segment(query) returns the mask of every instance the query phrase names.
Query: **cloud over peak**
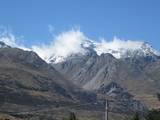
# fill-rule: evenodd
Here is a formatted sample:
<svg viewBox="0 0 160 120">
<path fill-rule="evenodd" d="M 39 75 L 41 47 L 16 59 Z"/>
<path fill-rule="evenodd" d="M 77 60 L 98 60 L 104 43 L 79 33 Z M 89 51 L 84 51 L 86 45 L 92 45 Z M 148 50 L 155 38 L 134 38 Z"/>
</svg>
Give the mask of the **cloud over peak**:
<svg viewBox="0 0 160 120">
<path fill-rule="evenodd" d="M 14 37 L 16 36 L 10 31 L 12 30 L 10 30 L 5 27 L 0 27 L 0 41 L 1 41 L 10 46 L 13 47 L 19 48 L 25 50 L 30 50 L 30 49 L 26 47 L 19 41 L 18 42 L 18 38 Z"/>
<path fill-rule="evenodd" d="M 119 58 L 126 55 L 126 52 L 128 55 L 128 51 L 131 52 L 137 51 L 137 50 L 141 51 L 139 53 L 144 55 L 149 53 L 153 53 L 159 55 L 157 51 L 152 48 L 152 46 L 142 41 L 124 40 L 114 37 L 113 40 L 109 41 L 105 40 L 106 39 L 98 40 L 92 40 L 88 38 L 85 34 L 78 29 L 72 29 L 72 30 L 65 32 L 62 33 L 57 36 L 53 39 L 49 45 L 33 46 L 32 45 L 32 50 L 36 52 L 44 59 L 48 62 L 50 62 L 52 59 L 55 63 L 63 61 L 66 57 L 76 53 L 79 54 L 85 54 L 86 52 L 85 46 L 86 47 L 92 47 L 90 48 L 97 52 L 98 55 L 100 55 L 104 53 L 109 53 L 113 55 L 114 57 Z"/>
<path fill-rule="evenodd" d="M 39 46 L 34 45 L 33 47 L 32 45 L 32 50 L 38 53 L 40 56 L 41 57 L 47 60 L 50 56 L 54 55 L 56 57 L 66 57 L 70 55 L 70 54 L 79 53 L 83 53 L 85 52 L 83 48 L 81 47 L 81 43 L 86 40 L 89 39 L 79 30 L 69 30 L 71 31 L 64 32 L 55 37 L 50 43 L 49 45 L 45 45 L 43 44 Z"/>
<path fill-rule="evenodd" d="M 141 49 L 142 46 L 144 42 L 142 41 L 125 40 L 120 39 L 116 37 L 114 37 L 112 41 L 108 41 L 104 39 L 101 40 L 101 42 L 98 42 L 95 49 L 96 49 L 98 55 L 101 55 L 103 53 L 110 53 L 110 51 L 116 51 L 114 52 L 118 51 L 120 51 L 124 50 L 122 51 L 129 50 L 133 51 L 136 50 Z M 118 57 L 119 59 L 120 55 L 119 57 L 117 56 L 115 56 Z"/>
<path fill-rule="evenodd" d="M 72 29 L 72 30 L 60 33 L 60 34 L 53 38 L 49 44 L 44 44 L 42 43 L 38 45 L 33 45 L 29 48 L 25 47 L 25 45 L 19 43 L 16 38 L 13 34 L 9 32 L 5 32 L 5 34 L 0 34 L 0 40 L 13 47 L 17 47 L 26 50 L 31 50 L 37 53 L 40 57 L 48 62 L 50 61 L 50 59 L 54 57 L 56 63 L 57 62 L 63 61 L 63 59 L 72 54 L 80 53 L 81 54 L 85 54 L 86 50 L 84 47 L 84 46 L 88 47 L 92 47 L 92 49 L 96 51 L 98 55 L 101 55 L 103 53 L 110 53 L 117 58 L 119 58 L 128 50 L 133 51 L 138 50 L 143 48 L 141 47 L 147 47 L 141 52 L 147 52 L 145 51 L 146 49 L 150 52 L 158 53 L 149 45 L 145 46 L 143 41 L 123 40 L 116 37 L 114 37 L 114 39 L 110 41 L 104 40 L 106 39 L 98 40 L 92 40 L 88 38 L 85 34 L 78 29 Z"/>
</svg>

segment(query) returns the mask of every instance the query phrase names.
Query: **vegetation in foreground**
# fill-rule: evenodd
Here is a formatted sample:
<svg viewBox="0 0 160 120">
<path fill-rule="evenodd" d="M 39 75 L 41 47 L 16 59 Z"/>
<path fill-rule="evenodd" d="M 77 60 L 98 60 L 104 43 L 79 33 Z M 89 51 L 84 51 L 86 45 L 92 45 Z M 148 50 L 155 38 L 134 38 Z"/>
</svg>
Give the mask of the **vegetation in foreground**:
<svg viewBox="0 0 160 120">
<path fill-rule="evenodd" d="M 78 120 L 76 117 L 75 113 L 71 112 L 68 118 L 63 118 L 63 120 Z"/>
<path fill-rule="evenodd" d="M 141 118 L 138 113 L 134 113 L 136 114 L 131 118 L 126 120 L 160 120 L 160 110 L 152 110 L 150 111 L 149 111 L 147 115 L 146 114 L 145 118 Z"/>
<path fill-rule="evenodd" d="M 133 117 L 126 119 L 124 120 L 160 120 L 160 109 L 158 110 L 153 110 L 149 111 L 147 115 L 146 114 L 145 118 L 141 118 L 139 114 L 137 113 L 136 112 L 134 116 L 133 114 Z M 81 120 L 77 118 L 74 112 L 70 112 L 69 116 L 65 118 L 61 119 L 64 120 Z M 0 120 L 19 120 L 10 116 L 5 116 L 7 115 L 3 116 L 5 115 L 0 115 Z M 90 120 L 92 119 L 87 119 Z"/>
<path fill-rule="evenodd" d="M 135 115 L 133 115 L 133 117 L 129 119 L 125 119 L 128 120 L 160 120 L 160 110 L 153 110 L 149 111 L 149 113 L 144 117 L 146 118 L 141 118 L 138 113 L 135 113 Z M 64 118 L 63 120 L 77 120 L 79 119 L 75 117 L 77 116 L 72 112 L 71 112 L 68 118 Z"/>
</svg>

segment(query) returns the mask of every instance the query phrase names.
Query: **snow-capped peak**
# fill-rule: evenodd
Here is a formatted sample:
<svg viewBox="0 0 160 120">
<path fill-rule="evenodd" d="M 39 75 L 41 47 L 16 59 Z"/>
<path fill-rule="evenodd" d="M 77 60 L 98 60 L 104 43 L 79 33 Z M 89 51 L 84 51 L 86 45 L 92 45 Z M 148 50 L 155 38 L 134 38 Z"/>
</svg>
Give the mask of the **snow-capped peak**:
<svg viewBox="0 0 160 120">
<path fill-rule="evenodd" d="M 104 40 L 98 41 L 90 39 L 83 34 L 84 33 L 79 30 L 72 30 L 70 31 L 61 33 L 61 34 L 56 37 L 55 38 L 49 45 L 36 46 L 32 46 L 32 50 L 36 52 L 39 56 L 47 62 L 50 63 L 56 63 L 61 62 L 67 60 L 65 59 L 74 55 L 83 55 L 89 52 L 93 52 L 93 51 L 97 53 L 97 55 L 100 55 L 104 53 L 108 53 L 112 54 L 115 58 L 119 59 L 121 58 L 132 57 L 137 55 L 141 56 L 148 55 L 158 55 L 159 57 L 160 53 L 155 50 L 147 43 L 141 41 L 123 40 L 116 38 L 116 37 L 111 41 Z"/>
<path fill-rule="evenodd" d="M 70 47 L 70 48 L 71 50 L 72 48 L 71 47 L 76 47 L 74 48 L 73 49 L 74 50 L 72 51 L 68 51 L 68 53 L 66 49 L 65 54 L 61 54 L 55 53 L 57 54 L 53 53 L 49 58 L 44 59 L 46 60 L 48 60 L 46 61 L 50 63 L 50 62 L 53 63 L 57 63 L 65 61 L 66 58 L 76 55 L 81 56 L 79 55 L 84 55 L 92 51 L 94 51 L 94 42 L 88 39 L 85 39 L 81 41 L 80 40 L 79 44 L 74 45 Z M 56 46 L 58 51 L 59 49 L 60 51 L 61 53 L 61 51 L 58 46 Z M 65 46 L 60 46 L 62 47 L 66 46 L 64 45 Z M 71 45 L 73 44 L 71 43 L 70 43 Z M 63 51 L 63 48 L 62 49 Z"/>
<path fill-rule="evenodd" d="M 108 42 L 107 42 L 103 40 L 102 42 L 98 43 L 97 42 L 95 46 L 95 50 L 99 56 L 100 55 L 103 53 L 109 53 L 113 55 L 114 57 L 118 59 L 123 58 L 132 57 L 137 55 L 139 56 L 154 55 L 152 54 L 159 56 L 160 54 L 159 52 L 154 49 L 153 49 L 151 45 L 145 42 L 139 41 L 134 41 L 128 40 L 126 41 L 115 38 L 113 39 L 115 40 Z"/>
<path fill-rule="evenodd" d="M 42 59 L 49 63 L 52 62 L 52 63 L 56 63 L 64 61 L 69 57 L 73 57 L 74 55 L 79 56 L 87 54 L 93 52 L 98 55 L 109 53 L 113 55 L 116 59 L 123 58 L 137 56 L 137 55 L 142 56 L 146 56 L 155 55 L 160 56 L 160 53 L 154 49 L 153 49 L 151 45 L 145 42 L 140 41 L 126 40 L 122 40 L 115 37 L 112 41 L 102 40 L 93 40 L 89 38 L 82 32 L 78 29 L 79 30 L 72 29 L 72 30 L 65 32 L 63 32 L 54 38 L 49 44 L 45 44 L 33 45 L 29 48 L 22 44 L 16 41 L 16 37 L 11 33 L 5 32 L 2 35 L 0 32 L 0 48 L 12 46 L 10 47 L 14 47 L 20 48 L 24 50 L 33 51 L 37 53 Z"/>
<path fill-rule="evenodd" d="M 56 37 L 55 38 L 53 42 L 52 42 L 48 45 L 38 46 L 34 46 L 32 47 L 33 51 L 37 52 L 41 58 L 48 62 L 52 62 L 56 63 L 64 61 L 65 59 L 66 58 L 74 54 L 85 54 L 88 50 L 86 49 L 92 45 L 92 43 L 83 33 L 78 30 L 77 31 L 73 30 L 72 30 L 68 32 L 65 32 Z"/>
<path fill-rule="evenodd" d="M 65 59 L 71 56 L 76 55 L 83 55 L 89 52 L 95 51 L 98 54 L 96 55 L 106 54 L 104 53 L 109 53 L 113 55 L 114 57 L 118 59 L 123 58 L 138 56 L 150 56 L 155 55 L 160 56 L 160 53 L 154 49 L 152 47 L 149 43 L 138 41 L 129 41 L 131 40 L 125 41 L 117 39 L 115 39 L 112 41 L 108 42 L 104 41 L 100 42 L 95 42 L 91 40 L 87 39 L 80 42 L 79 45 L 81 51 L 73 52 L 72 52 L 66 56 L 64 56 L 56 54 L 52 54 L 48 60 L 47 61 L 49 62 L 56 63 L 65 61 Z"/>
</svg>

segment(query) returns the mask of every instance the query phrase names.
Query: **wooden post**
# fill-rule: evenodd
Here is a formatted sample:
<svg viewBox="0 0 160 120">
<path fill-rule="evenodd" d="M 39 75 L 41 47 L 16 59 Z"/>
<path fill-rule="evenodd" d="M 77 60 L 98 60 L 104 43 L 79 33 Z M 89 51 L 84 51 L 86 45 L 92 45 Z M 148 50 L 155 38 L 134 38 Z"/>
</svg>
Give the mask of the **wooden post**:
<svg viewBox="0 0 160 120">
<path fill-rule="evenodd" d="M 110 120 L 108 118 L 108 114 L 109 104 L 108 100 L 106 100 L 106 104 L 105 111 L 105 120 Z"/>
</svg>

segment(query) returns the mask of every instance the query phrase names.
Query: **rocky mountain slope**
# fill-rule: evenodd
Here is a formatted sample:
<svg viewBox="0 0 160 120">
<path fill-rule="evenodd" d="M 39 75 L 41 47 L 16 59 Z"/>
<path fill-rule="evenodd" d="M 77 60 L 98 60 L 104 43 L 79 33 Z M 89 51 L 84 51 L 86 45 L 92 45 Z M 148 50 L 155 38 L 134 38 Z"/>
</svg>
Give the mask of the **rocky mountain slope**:
<svg viewBox="0 0 160 120">
<path fill-rule="evenodd" d="M 25 51 L 17 48 L 13 48 L 8 46 L 3 43 L 0 43 L 1 44 L 0 53 L 0 112 L 12 115 L 12 114 L 16 115 L 20 113 L 24 114 L 24 113 L 28 114 L 30 112 L 29 111 L 40 110 L 46 109 L 48 110 L 52 108 L 63 107 L 68 107 L 71 105 L 76 105 L 88 103 L 95 103 L 96 99 L 96 95 L 95 94 L 90 92 L 86 92 L 75 85 L 71 82 L 65 78 L 51 66 L 49 65 L 43 60 L 35 53 L 31 51 Z M 48 115 L 47 113 L 46 116 Z"/>
<path fill-rule="evenodd" d="M 135 48 L 128 48 L 123 47 L 119 48 L 109 49 L 103 43 L 102 45 L 94 43 L 90 40 L 85 48 L 82 42 L 82 47 L 86 50 L 85 54 L 80 53 L 72 54 L 68 56 L 60 62 L 56 63 L 54 61 L 56 58 L 52 56 L 54 59 L 49 61 L 56 69 L 58 71 L 69 79 L 71 79 L 74 83 L 87 90 L 92 91 L 97 91 L 101 90 L 102 86 L 107 87 L 110 83 L 114 82 L 118 84 L 123 88 L 133 95 L 135 99 L 141 100 L 151 108 L 154 108 L 160 105 L 160 104 L 156 96 L 160 89 L 160 85 L 159 76 L 160 73 L 159 66 L 160 57 L 158 52 L 151 47 L 148 43 L 140 42 L 139 46 Z"/>
<path fill-rule="evenodd" d="M 141 85 L 146 85 L 147 91 L 142 90 L 142 93 L 148 92 L 150 90 L 151 94 L 156 92 L 156 90 L 160 90 L 154 86 L 153 91 L 151 88 L 152 84 L 148 84 L 148 81 L 144 84 L 145 81 L 144 77 L 141 75 L 146 75 L 142 69 L 149 69 L 145 66 L 149 64 L 152 70 L 147 72 L 148 75 L 153 74 L 152 72 L 158 70 L 151 67 L 154 65 L 149 62 L 152 61 L 156 64 L 158 64 L 158 56 L 152 56 L 151 60 L 147 57 L 142 57 L 142 59 L 130 59 L 128 58 L 118 59 L 109 53 L 98 55 L 96 51 L 91 46 L 85 45 L 81 46 L 86 50 L 85 54 L 80 53 L 78 54 L 73 54 L 66 58 L 62 58 L 65 61 L 56 63 L 54 61 L 57 57 L 50 58 L 50 65 L 43 60 L 35 53 L 31 51 L 25 51 L 17 48 L 13 48 L 9 46 L 2 42 L 0 42 L 1 47 L 0 50 L 0 112 L 22 119 L 35 119 L 39 120 L 42 116 L 43 119 L 62 119 L 61 117 L 66 115 L 68 111 L 72 110 L 76 112 L 81 111 L 79 114 L 81 116 L 99 116 L 104 114 L 105 102 L 106 97 L 111 97 L 112 99 L 110 102 L 110 112 L 116 115 L 132 114 L 137 111 L 142 113 L 147 111 L 147 107 L 135 98 L 134 94 L 140 93 L 141 95 L 140 89 Z M 130 84 L 130 80 L 134 83 L 141 81 L 140 86 L 134 88 L 133 84 Z M 136 67 L 137 61 L 140 66 Z M 87 111 L 89 114 L 85 115 Z M 149 85 L 149 89 L 147 88 Z M 142 74 L 139 76 L 137 75 Z M 158 78 L 157 81 L 158 84 Z"/>
</svg>

